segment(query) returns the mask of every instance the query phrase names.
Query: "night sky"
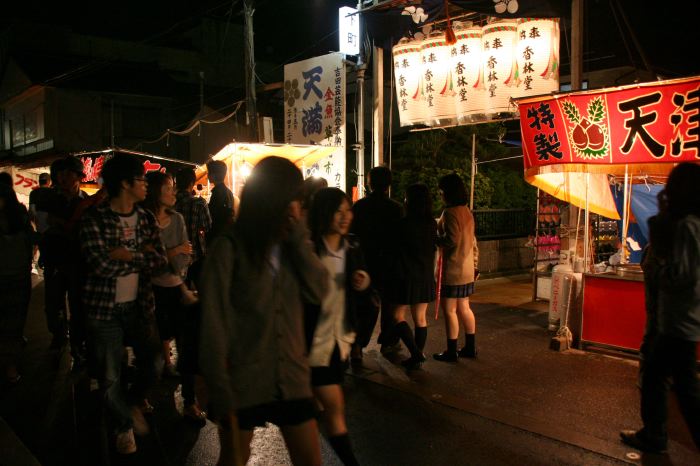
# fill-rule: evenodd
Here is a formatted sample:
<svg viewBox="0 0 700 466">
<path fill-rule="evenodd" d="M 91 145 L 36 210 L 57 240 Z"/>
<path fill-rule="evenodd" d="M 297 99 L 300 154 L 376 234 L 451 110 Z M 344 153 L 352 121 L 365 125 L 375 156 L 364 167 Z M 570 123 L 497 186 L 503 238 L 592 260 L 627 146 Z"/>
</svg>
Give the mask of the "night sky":
<svg viewBox="0 0 700 466">
<path fill-rule="evenodd" d="M 186 47 L 182 42 L 182 33 L 196 24 L 203 16 L 242 24 L 242 0 L 197 0 L 145 1 L 123 0 L 118 2 L 16 2 L 0 18 L 0 25 L 6 25 L 18 19 L 66 27 L 76 32 L 144 42 L 155 45 Z M 308 58 L 337 49 L 337 8 L 344 5 L 355 6 L 356 1 L 320 0 L 257 0 L 254 20 L 256 52 L 256 59 L 279 64 Z M 669 78 L 700 74 L 700 66 L 694 54 L 698 37 L 691 12 L 651 7 L 661 2 L 619 0 L 643 50 L 657 73 Z M 642 69 L 644 65 L 629 33 L 621 34 L 614 19 L 609 0 L 585 0 L 584 71 L 633 63 Z M 568 39 L 562 42 L 562 73 L 568 73 Z M 625 46 L 625 40 L 631 51 L 631 57 Z"/>
</svg>

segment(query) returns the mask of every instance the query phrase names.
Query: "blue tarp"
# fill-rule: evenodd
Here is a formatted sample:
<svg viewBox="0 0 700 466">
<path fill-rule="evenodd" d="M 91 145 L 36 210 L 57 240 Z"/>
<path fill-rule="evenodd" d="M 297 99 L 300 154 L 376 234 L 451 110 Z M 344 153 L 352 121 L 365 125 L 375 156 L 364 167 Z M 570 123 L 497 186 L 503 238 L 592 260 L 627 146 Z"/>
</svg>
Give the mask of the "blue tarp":
<svg viewBox="0 0 700 466">
<path fill-rule="evenodd" d="M 629 263 L 639 263 L 641 260 L 641 254 L 644 247 L 648 242 L 649 235 L 647 222 L 650 217 L 658 213 L 657 195 L 665 187 L 662 185 L 654 185 L 638 184 L 632 186 L 632 192 L 630 206 L 633 217 L 630 221 L 628 229 L 628 238 L 631 238 L 638 243 L 641 248 L 639 251 L 630 251 Z M 611 189 L 618 211 L 622 218 L 624 195 L 622 185 L 612 185 Z M 622 233 L 622 221 L 618 221 L 618 231 Z"/>
<path fill-rule="evenodd" d="M 632 190 L 631 205 L 631 209 L 636 219 L 642 234 L 647 241 L 649 237 L 648 224 L 648 218 L 658 213 L 658 207 L 657 198 L 658 194 L 664 187 L 664 185 L 633 185 Z"/>
</svg>

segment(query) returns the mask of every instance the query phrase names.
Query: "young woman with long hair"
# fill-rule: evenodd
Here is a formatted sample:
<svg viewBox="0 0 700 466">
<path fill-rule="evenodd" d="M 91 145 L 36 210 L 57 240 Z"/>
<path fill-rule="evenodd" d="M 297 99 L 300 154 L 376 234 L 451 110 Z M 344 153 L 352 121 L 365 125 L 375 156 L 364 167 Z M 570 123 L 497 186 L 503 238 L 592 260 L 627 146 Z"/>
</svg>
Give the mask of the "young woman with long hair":
<svg viewBox="0 0 700 466">
<path fill-rule="evenodd" d="M 393 316 L 396 323 L 395 331 L 409 350 L 411 357 L 401 363 L 408 369 L 418 369 L 426 359 L 423 353 L 427 337 L 427 326 L 426 313 L 429 303 L 435 300 L 436 290 L 434 275 L 434 268 L 437 234 L 437 225 L 432 213 L 432 201 L 428 187 L 423 184 L 413 184 L 406 189 L 405 209 L 406 215 L 395 225 L 392 235 L 393 252 L 389 255 L 394 259 L 388 287 L 391 302 L 395 303 Z M 407 310 L 411 313 L 415 329 L 413 334 L 405 318 Z"/>
<path fill-rule="evenodd" d="M 191 362 L 193 358 L 191 352 L 195 350 L 190 343 L 194 338 L 194 329 L 187 313 L 197 312 L 195 308 L 185 306 L 186 291 L 184 281 L 191 258 L 192 248 L 187 236 L 185 223 L 181 214 L 173 210 L 176 201 L 174 181 L 171 175 L 161 172 L 149 172 L 146 176 L 147 184 L 147 196 L 141 205 L 155 215 L 160 231 L 160 236 L 166 250 L 168 261 L 167 267 L 154 272 L 151 280 L 154 293 L 156 318 L 163 347 L 164 373 L 171 376 L 180 376 L 184 401 L 184 418 L 202 427 L 206 422 L 206 413 L 200 409 L 195 396 L 195 377 L 196 369 Z M 177 342 L 179 374 L 171 360 L 171 342 L 174 338 Z"/>
<path fill-rule="evenodd" d="M 312 249 L 307 227 L 301 218 L 302 174 L 292 162 L 279 157 L 266 157 L 255 166 L 242 191 L 239 213 L 236 223 L 212 242 L 206 257 L 201 281 L 202 317 L 200 364 L 209 392 L 211 417 L 219 422 L 221 447 L 220 464 L 244 463 L 248 460 L 254 428 L 271 422 L 280 427 L 294 465 L 320 465 L 321 459 L 314 400 L 309 382 L 310 374 L 304 330 L 304 303 L 320 304 L 328 290 L 328 272 Z"/>
<path fill-rule="evenodd" d="M 309 212 L 308 220 L 315 249 L 329 273 L 329 293 L 314 313 L 307 313 L 307 336 L 310 340 L 309 363 L 311 367 L 311 381 L 314 395 L 323 408 L 323 419 L 330 443 L 345 465 L 358 465 L 351 447 L 345 420 L 345 404 L 341 384 L 352 346 L 355 340 L 357 324 L 357 294 L 368 289 L 370 280 L 359 245 L 347 236 L 353 217 L 351 202 L 344 192 L 336 188 L 323 188 L 316 193 Z"/>
<path fill-rule="evenodd" d="M 469 297 L 474 291 L 474 283 L 478 275 L 478 250 L 475 235 L 475 227 L 473 215 L 467 206 L 467 195 L 463 180 L 455 173 L 441 177 L 438 184 L 445 206 L 438 223 L 438 244 L 442 249 L 442 264 L 441 303 L 445 320 L 447 343 L 447 350 L 433 355 L 435 360 L 447 362 L 456 362 L 458 357 L 473 358 L 477 355 L 475 340 L 476 324 L 475 318 L 470 306 Z M 457 346 L 460 324 L 464 327 L 465 337 L 465 346 L 457 352 Z"/>
</svg>

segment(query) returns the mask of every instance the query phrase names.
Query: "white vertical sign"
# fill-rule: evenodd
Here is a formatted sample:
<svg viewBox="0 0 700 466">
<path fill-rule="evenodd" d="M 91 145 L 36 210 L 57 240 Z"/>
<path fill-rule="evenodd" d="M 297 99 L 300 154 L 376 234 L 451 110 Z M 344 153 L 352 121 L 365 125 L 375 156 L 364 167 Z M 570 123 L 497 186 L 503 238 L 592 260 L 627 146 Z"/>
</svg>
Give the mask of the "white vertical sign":
<svg viewBox="0 0 700 466">
<path fill-rule="evenodd" d="M 360 18 L 357 10 L 350 7 L 341 7 L 339 10 L 339 51 L 346 55 L 359 55 Z"/>
<path fill-rule="evenodd" d="M 332 53 L 327 55 L 285 65 L 284 71 L 285 81 L 285 98 L 284 113 L 285 142 L 292 144 L 315 144 L 336 147 L 335 153 L 309 166 L 304 166 L 304 177 L 313 176 L 321 176 L 328 181 L 329 186 L 337 187 L 345 191 L 346 187 L 346 147 L 345 116 L 346 74 L 341 53 Z"/>
</svg>

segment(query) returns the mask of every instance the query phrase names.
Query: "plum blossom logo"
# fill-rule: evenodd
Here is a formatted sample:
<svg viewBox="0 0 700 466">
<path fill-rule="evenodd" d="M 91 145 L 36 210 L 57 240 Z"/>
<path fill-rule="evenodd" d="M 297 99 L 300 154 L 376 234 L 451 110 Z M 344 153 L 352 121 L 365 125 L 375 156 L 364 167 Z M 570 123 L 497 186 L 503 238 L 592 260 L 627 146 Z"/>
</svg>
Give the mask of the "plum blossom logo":
<svg viewBox="0 0 700 466">
<path fill-rule="evenodd" d="M 402 11 L 401 15 L 410 15 L 412 18 L 415 24 L 419 24 L 419 23 L 427 21 L 428 16 L 422 7 L 408 6 Z"/>
<path fill-rule="evenodd" d="M 495 9 L 496 13 L 501 14 L 505 13 L 506 11 L 511 14 L 515 14 L 519 9 L 518 0 L 492 0 L 495 4 Z"/>
<path fill-rule="evenodd" d="M 408 6 L 410 7 L 405 7 L 401 14 L 402 15 L 406 16 L 406 15 L 410 16 L 415 24 L 418 25 L 428 20 L 429 16 L 422 7 Z M 420 31 L 413 34 L 414 39 L 421 40 L 428 36 L 432 29 L 432 25 L 423 25 Z"/>
<path fill-rule="evenodd" d="M 606 116 L 606 109 L 602 97 L 596 97 L 587 104 L 587 117 L 582 117 L 577 106 L 573 102 L 568 100 L 561 103 L 565 114 L 571 125 L 568 132 L 568 136 L 573 145 L 578 156 L 586 160 L 603 159 L 608 151 L 609 143 L 609 131 L 607 127 L 604 123 Z"/>
<path fill-rule="evenodd" d="M 289 107 L 293 107 L 296 100 L 300 98 L 301 94 L 299 88 L 299 83 L 297 78 L 292 80 L 286 80 L 284 84 L 284 99 Z"/>
</svg>

